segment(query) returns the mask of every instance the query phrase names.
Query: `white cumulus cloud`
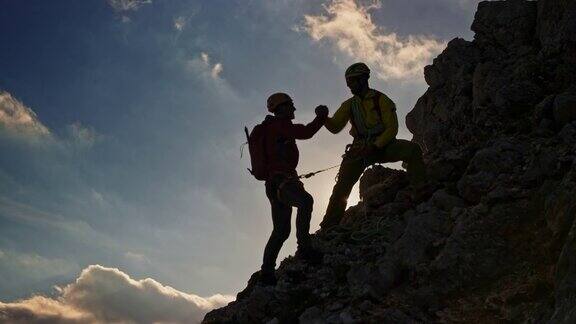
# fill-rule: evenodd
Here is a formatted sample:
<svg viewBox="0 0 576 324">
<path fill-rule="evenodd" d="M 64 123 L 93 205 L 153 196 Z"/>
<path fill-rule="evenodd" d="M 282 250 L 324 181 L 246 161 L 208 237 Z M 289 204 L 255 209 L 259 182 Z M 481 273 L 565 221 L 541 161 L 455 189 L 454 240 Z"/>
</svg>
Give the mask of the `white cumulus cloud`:
<svg viewBox="0 0 576 324">
<path fill-rule="evenodd" d="M 221 307 L 232 301 L 234 297 L 217 294 L 211 297 L 205 298 L 192 294 L 185 293 L 161 284 L 150 278 L 139 280 L 133 279 L 118 269 L 93 265 L 84 269 L 76 281 L 59 290 L 59 296 L 52 298 L 40 296 L 35 296 L 28 299 L 10 303 L 0 303 L 0 322 L 5 323 L 200 323 L 206 313 L 213 308 Z"/>
<path fill-rule="evenodd" d="M 9 93 L 4 91 L 0 91 L 0 129 L 3 129 L 11 135 L 22 136 L 30 138 L 41 138 L 50 136 L 51 134 L 48 128 L 42 124 L 34 111 L 15 98 Z"/>
<path fill-rule="evenodd" d="M 371 11 L 382 8 L 380 1 L 375 1 L 368 5 L 362 5 L 353 0 L 331 0 L 331 2 L 324 6 L 325 15 L 304 15 L 304 26 L 295 29 L 305 31 L 315 41 L 324 40 L 333 45 L 338 52 L 356 61 L 362 61 L 368 64 L 376 73 L 378 77 L 384 80 L 411 80 L 422 78 L 424 66 L 430 63 L 433 58 L 444 49 L 445 43 L 424 35 L 410 35 L 402 37 L 379 26 L 374 23 L 371 16 Z"/>
</svg>

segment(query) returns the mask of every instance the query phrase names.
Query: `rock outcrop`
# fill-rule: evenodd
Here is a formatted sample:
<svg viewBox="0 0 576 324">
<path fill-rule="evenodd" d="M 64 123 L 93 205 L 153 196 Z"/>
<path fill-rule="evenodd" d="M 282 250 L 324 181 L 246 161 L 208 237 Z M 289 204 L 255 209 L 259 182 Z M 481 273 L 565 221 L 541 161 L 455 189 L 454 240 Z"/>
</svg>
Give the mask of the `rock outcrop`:
<svg viewBox="0 0 576 324">
<path fill-rule="evenodd" d="M 407 117 L 407 125 L 424 152 L 434 190 L 433 194 L 418 201 L 410 200 L 405 173 L 378 165 L 365 172 L 361 181 L 362 202 L 348 209 L 343 223 L 331 232 L 315 234 L 314 242 L 326 254 L 320 266 L 311 266 L 294 257 L 285 258 L 277 272 L 280 281 L 276 287 L 256 286 L 257 272 L 234 303 L 206 315 L 204 323 L 464 323 L 576 323 L 576 0 L 508 1 L 480 2 L 472 28 L 476 35 L 472 42 L 455 38 L 424 72 L 428 89 Z"/>
</svg>

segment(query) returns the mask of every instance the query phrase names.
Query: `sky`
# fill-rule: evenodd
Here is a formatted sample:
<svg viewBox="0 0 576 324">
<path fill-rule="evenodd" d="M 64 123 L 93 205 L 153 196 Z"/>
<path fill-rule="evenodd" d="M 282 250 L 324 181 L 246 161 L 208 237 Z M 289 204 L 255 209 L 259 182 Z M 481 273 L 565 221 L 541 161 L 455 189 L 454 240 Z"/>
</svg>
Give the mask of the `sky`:
<svg viewBox="0 0 576 324">
<path fill-rule="evenodd" d="M 347 66 L 361 60 L 371 68 L 371 86 L 396 101 L 401 127 L 398 138 L 411 138 L 403 119 L 426 89 L 422 70 L 455 36 L 471 40 L 470 27 L 478 0 L 391 0 L 371 1 L 349 0 L 216 0 L 206 1 L 162 0 L 0 0 L 0 151 L 0 313 L 75 322 L 140 321 L 144 318 L 165 321 L 199 320 L 207 310 L 227 304 L 260 266 L 263 249 L 273 226 L 263 184 L 248 175 L 248 157 L 240 157 L 244 126 L 253 127 L 266 116 L 265 99 L 274 92 L 290 93 L 297 109 L 295 122 L 306 123 L 313 119 L 314 106 L 324 104 L 333 112 L 350 96 L 343 75 Z M 323 129 L 311 140 L 298 142 L 302 156 L 298 170 L 303 173 L 339 164 L 345 145 L 352 141 L 346 130 L 335 136 Z M 318 230 L 334 181 L 334 170 L 304 181 L 306 188 L 315 197 L 312 231 Z M 113 286 L 122 298 L 139 300 L 125 307 L 111 307 L 103 297 Z M 296 250 L 294 232 L 285 244 L 278 261 Z M 141 313 L 148 303 L 166 311 Z M 359 201 L 356 189 L 348 203 Z"/>
</svg>

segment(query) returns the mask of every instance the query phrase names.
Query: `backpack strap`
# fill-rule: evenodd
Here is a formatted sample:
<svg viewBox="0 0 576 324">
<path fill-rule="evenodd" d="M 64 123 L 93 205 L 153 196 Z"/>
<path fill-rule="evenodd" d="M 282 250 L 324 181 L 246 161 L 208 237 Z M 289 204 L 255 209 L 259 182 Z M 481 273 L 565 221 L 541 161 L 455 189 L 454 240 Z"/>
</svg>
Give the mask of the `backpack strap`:
<svg viewBox="0 0 576 324">
<path fill-rule="evenodd" d="M 373 97 L 373 109 L 375 109 L 378 115 L 378 124 L 382 124 L 383 123 L 382 118 L 382 112 L 380 108 L 380 101 L 381 95 L 379 92 L 377 95 Z"/>
</svg>

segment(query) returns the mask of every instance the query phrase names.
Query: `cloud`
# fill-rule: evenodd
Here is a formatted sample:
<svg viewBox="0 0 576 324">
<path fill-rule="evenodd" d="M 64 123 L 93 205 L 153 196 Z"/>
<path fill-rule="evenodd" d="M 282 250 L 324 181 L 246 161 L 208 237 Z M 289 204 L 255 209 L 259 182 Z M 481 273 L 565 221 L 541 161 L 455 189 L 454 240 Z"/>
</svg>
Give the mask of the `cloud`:
<svg viewBox="0 0 576 324">
<path fill-rule="evenodd" d="M 41 123 L 34 111 L 16 99 L 9 93 L 4 91 L 0 91 L 0 130 L 4 131 L 9 135 L 31 139 L 36 139 L 50 137 L 51 133 L 47 127 Z"/>
<path fill-rule="evenodd" d="M 211 74 L 213 78 L 215 78 L 219 77 L 220 73 L 223 71 L 223 67 L 221 63 L 217 63 L 212 67 Z"/>
<path fill-rule="evenodd" d="M 98 265 L 91 265 L 82 271 L 77 280 L 63 288 L 59 288 L 59 295 L 54 298 L 35 296 L 28 299 L 10 303 L 0 303 L 0 322 L 21 323 L 180 323 L 200 323 L 206 313 L 213 308 L 221 307 L 232 301 L 233 297 L 218 294 L 207 298 L 181 292 L 173 288 L 161 284 L 150 278 L 135 280 L 116 268 L 108 268 Z"/>
<path fill-rule="evenodd" d="M 138 10 L 143 4 L 149 4 L 153 2 L 150 0 L 107 0 L 108 3 L 116 12 L 134 11 Z"/>
<path fill-rule="evenodd" d="M 40 296 L 35 296 L 23 301 L 12 303 L 4 303 L 0 302 L 0 322 L 4 323 L 23 324 L 28 323 L 32 324 L 37 323 L 69 324 L 76 323 L 99 323 L 91 314 L 80 311 L 74 307 L 69 306 L 58 300 Z"/>
<path fill-rule="evenodd" d="M 93 127 L 84 125 L 80 121 L 76 121 L 64 127 L 63 136 L 59 136 L 42 123 L 35 112 L 9 93 L 5 91 L 0 91 L 0 137 L 4 137 L 19 143 L 25 142 L 55 149 L 71 150 L 78 149 L 88 149 L 106 137 L 97 132 Z"/>
<path fill-rule="evenodd" d="M 187 66 L 189 70 L 200 73 L 205 75 L 209 75 L 212 79 L 219 79 L 220 75 L 223 70 L 223 65 L 220 63 L 211 64 L 211 60 L 208 54 L 204 52 L 201 52 L 199 57 L 195 58 L 191 60 L 187 61 Z"/>
<path fill-rule="evenodd" d="M 127 259 L 132 262 L 139 264 L 150 264 L 151 262 L 149 258 L 146 255 L 129 251 L 127 251 L 124 255 L 126 259 Z"/>
<path fill-rule="evenodd" d="M 296 27 L 296 31 L 305 31 L 315 41 L 325 40 L 332 44 L 336 50 L 354 60 L 363 61 L 370 65 L 376 73 L 378 77 L 384 80 L 412 80 L 422 78 L 424 66 L 428 64 L 434 57 L 444 49 L 446 44 L 430 37 L 421 35 L 409 35 L 405 37 L 401 37 L 378 26 L 373 21 L 369 11 L 381 8 L 381 3 L 376 1 L 368 5 L 357 4 L 355 0 L 331 0 L 330 4 L 323 6 L 328 15 L 304 15 L 304 26 Z"/>
<path fill-rule="evenodd" d="M 182 31 L 185 27 L 187 23 L 187 21 L 186 17 L 182 16 L 180 16 L 175 18 L 174 18 L 173 22 L 174 28 L 178 31 Z"/>
</svg>

